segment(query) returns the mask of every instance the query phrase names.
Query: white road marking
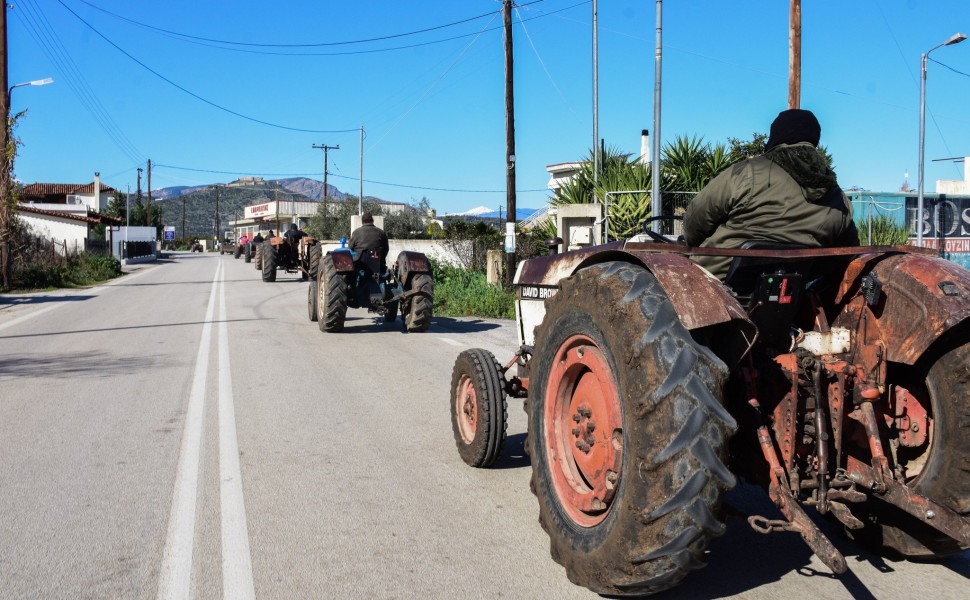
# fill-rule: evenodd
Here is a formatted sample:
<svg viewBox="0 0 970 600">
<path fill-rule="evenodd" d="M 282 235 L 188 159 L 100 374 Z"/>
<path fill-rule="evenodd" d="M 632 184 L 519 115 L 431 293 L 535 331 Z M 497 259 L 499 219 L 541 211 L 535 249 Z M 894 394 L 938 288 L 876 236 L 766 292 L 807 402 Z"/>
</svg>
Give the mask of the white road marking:
<svg viewBox="0 0 970 600">
<path fill-rule="evenodd" d="M 219 286 L 220 292 L 218 337 L 219 401 L 219 447 L 223 597 L 235 600 L 255 599 L 255 594 L 247 522 L 241 477 L 230 364 L 228 330 L 224 279 L 220 278 Z"/>
<path fill-rule="evenodd" d="M 452 339 L 443 337 L 439 337 L 438 339 L 448 344 L 458 347 L 463 347 L 466 345 Z"/>
<path fill-rule="evenodd" d="M 217 283 L 222 273 L 222 261 L 219 261 L 214 278 L 201 337 L 182 437 L 170 515 L 159 579 L 157 598 L 166 600 L 189 598 L 191 593 L 193 546 L 194 542 L 199 471 L 204 422 L 205 392 L 211 344 L 212 322 L 216 304 Z"/>
</svg>

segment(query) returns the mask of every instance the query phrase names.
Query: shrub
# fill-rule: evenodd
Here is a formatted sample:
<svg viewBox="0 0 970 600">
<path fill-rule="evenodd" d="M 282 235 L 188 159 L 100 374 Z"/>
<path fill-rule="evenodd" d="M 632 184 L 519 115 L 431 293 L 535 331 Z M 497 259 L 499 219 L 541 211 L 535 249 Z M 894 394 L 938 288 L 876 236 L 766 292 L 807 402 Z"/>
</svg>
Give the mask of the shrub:
<svg viewBox="0 0 970 600">
<path fill-rule="evenodd" d="M 861 245 L 894 245 L 907 243 L 910 233 L 908 228 L 904 225 L 899 224 L 891 217 L 883 215 L 871 217 L 857 223 Z"/>
<path fill-rule="evenodd" d="M 514 318 L 514 295 L 510 292 L 488 283 L 485 274 L 481 272 L 467 270 L 431 259 L 435 288 L 434 311 L 437 316 L 472 316 L 510 319 Z"/>
</svg>

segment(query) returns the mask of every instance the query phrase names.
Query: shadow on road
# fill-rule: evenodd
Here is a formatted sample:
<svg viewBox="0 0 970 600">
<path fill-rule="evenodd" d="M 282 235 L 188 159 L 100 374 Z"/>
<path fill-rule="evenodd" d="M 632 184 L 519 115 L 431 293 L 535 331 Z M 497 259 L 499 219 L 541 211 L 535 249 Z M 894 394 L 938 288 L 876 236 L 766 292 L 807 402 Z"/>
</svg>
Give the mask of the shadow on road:
<svg viewBox="0 0 970 600">
<path fill-rule="evenodd" d="M 519 433 L 508 436 L 500 456 L 490 468 L 495 470 L 525 468 L 531 466 L 531 461 L 525 450 L 526 433 Z"/>
<path fill-rule="evenodd" d="M 167 323 L 138 325 L 79 330 L 69 330 L 44 333 L 32 333 L 20 335 L 0 336 L 1 339 L 31 338 L 91 333 L 96 332 L 133 330 L 144 329 L 174 327 L 203 325 L 207 322 L 195 321 L 197 322 Z M 222 323 L 231 323 L 252 321 L 256 321 L 261 319 L 228 319 L 223 321 L 217 320 L 209 321 L 213 324 Z"/>
<path fill-rule="evenodd" d="M 122 375 L 136 371 L 150 369 L 156 365 L 155 359 L 147 356 L 132 356 L 120 358 L 104 353 L 78 355 L 59 353 L 46 353 L 26 356 L 8 357 L 0 358 L 0 375 L 7 377 L 18 377 L 22 378 L 71 376 L 88 375 L 100 378 L 106 378 Z"/>
<path fill-rule="evenodd" d="M 495 329 L 502 326 L 499 324 L 478 319 L 458 319 L 446 317 L 439 317 L 435 316 L 432 321 L 432 325 L 451 332 L 458 333 L 465 333 L 480 332 Z"/>
<path fill-rule="evenodd" d="M 26 295 L 24 296 L 4 296 L 0 297 L 0 310 L 13 306 L 26 305 L 34 305 L 59 302 L 75 302 L 88 300 L 96 297 L 92 295 L 82 295 L 60 296 L 44 295 L 32 296 Z"/>
</svg>

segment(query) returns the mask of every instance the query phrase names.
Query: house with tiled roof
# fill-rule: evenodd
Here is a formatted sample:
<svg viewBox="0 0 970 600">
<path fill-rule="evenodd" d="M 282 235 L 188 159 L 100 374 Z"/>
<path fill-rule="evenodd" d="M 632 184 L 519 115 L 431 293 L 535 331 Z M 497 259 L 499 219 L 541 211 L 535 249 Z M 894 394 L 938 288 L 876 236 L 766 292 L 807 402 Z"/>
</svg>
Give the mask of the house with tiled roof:
<svg viewBox="0 0 970 600">
<path fill-rule="evenodd" d="M 36 183 L 24 186 L 20 191 L 16 209 L 18 218 L 29 226 L 36 235 L 55 240 L 70 250 L 87 250 L 91 245 L 91 230 L 98 225 L 106 225 L 107 237 L 111 237 L 111 229 L 122 224 L 122 220 L 104 214 L 108 204 L 117 194 L 116 190 L 101 183 L 100 176 L 96 172 L 94 181 L 87 184 L 66 184 Z"/>
</svg>

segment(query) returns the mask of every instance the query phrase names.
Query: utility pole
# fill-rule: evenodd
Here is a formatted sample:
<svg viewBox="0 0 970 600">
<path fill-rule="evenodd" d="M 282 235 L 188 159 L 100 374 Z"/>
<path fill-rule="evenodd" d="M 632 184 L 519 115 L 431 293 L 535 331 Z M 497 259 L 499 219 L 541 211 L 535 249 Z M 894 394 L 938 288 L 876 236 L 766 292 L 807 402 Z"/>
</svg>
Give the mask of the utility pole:
<svg viewBox="0 0 970 600">
<path fill-rule="evenodd" d="M 319 145 L 315 144 L 311 146 L 314 149 L 322 149 L 324 152 L 324 197 L 323 195 L 324 203 L 324 212 L 325 216 L 329 216 L 329 207 L 328 203 L 329 199 L 328 180 L 328 153 L 330 149 L 338 150 L 340 145 L 332 146 L 325 144 Z"/>
<path fill-rule="evenodd" d="M 136 197 L 136 201 L 140 202 L 142 198 L 141 176 L 142 176 L 143 169 L 139 167 L 137 170 L 137 174 Z"/>
<path fill-rule="evenodd" d="M 363 124 L 360 128 L 360 164 L 359 187 L 359 210 L 358 215 L 363 213 L 362 203 L 363 201 L 363 152 L 364 130 Z"/>
<path fill-rule="evenodd" d="M 5 290 L 11 290 L 13 275 L 10 237 L 13 215 L 13 208 L 10 197 L 9 188 L 10 157 L 7 152 L 9 143 L 9 105 L 7 61 L 7 25 L 6 20 L 7 2 L 4 0 L 2 10 L 0 14 L 0 88 L 2 97 L 0 108 L 0 117 L 3 121 L 0 133 L 0 177 L 0 256 L 3 286 Z"/>
<path fill-rule="evenodd" d="M 215 204 L 214 223 L 215 237 L 216 241 L 220 240 L 220 227 L 219 204 L 219 193 L 220 185 L 216 185 L 209 188 L 215 190 Z"/>
<path fill-rule="evenodd" d="M 505 243 L 506 263 L 505 284 L 509 289 L 512 284 L 516 265 L 515 240 L 516 193 L 515 160 L 514 107 L 513 73 L 512 6 L 512 0 L 503 0 L 504 39 L 505 57 L 505 95 L 506 117 L 507 167 L 507 202 Z"/>
<path fill-rule="evenodd" d="M 788 109 L 800 109 L 801 58 L 801 0 L 790 0 L 790 28 L 789 51 L 789 76 Z"/>
<path fill-rule="evenodd" d="M 152 199 L 151 192 L 151 178 L 152 166 L 151 159 L 148 159 L 147 164 L 147 195 L 146 218 L 146 225 L 151 227 L 151 203 Z"/>
<path fill-rule="evenodd" d="M 182 196 L 182 237 L 183 239 L 187 237 L 186 232 L 186 198 L 184 194 Z"/>
</svg>

